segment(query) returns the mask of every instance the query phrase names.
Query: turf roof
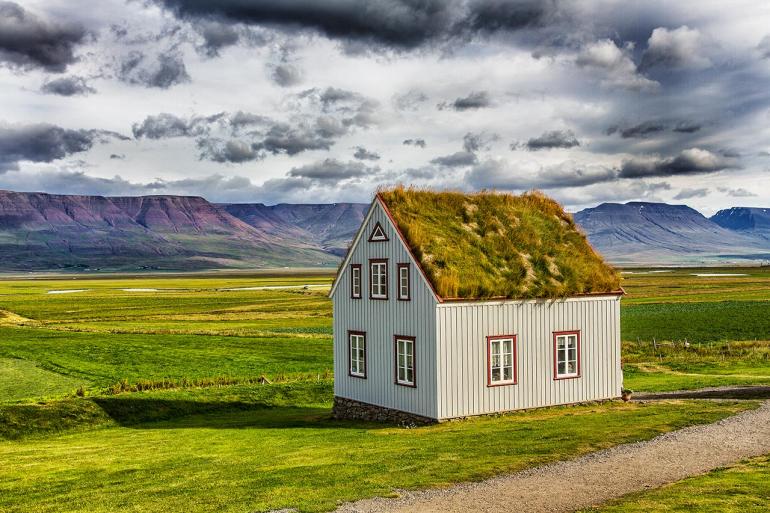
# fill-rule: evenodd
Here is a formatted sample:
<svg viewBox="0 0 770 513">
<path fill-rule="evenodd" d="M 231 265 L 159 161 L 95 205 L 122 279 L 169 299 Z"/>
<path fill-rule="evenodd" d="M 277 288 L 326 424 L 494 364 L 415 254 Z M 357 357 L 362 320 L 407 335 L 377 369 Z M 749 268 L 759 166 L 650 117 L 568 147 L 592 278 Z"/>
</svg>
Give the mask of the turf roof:
<svg viewBox="0 0 770 513">
<path fill-rule="evenodd" d="M 616 292 L 620 290 L 620 277 L 617 271 L 605 262 L 592 248 L 569 214 L 555 201 L 538 192 L 517 195 L 488 192 L 473 193 L 443 192 L 398 187 L 393 189 L 382 190 L 378 193 L 439 296 L 445 299 L 526 298 L 556 298 L 582 294 Z"/>
</svg>

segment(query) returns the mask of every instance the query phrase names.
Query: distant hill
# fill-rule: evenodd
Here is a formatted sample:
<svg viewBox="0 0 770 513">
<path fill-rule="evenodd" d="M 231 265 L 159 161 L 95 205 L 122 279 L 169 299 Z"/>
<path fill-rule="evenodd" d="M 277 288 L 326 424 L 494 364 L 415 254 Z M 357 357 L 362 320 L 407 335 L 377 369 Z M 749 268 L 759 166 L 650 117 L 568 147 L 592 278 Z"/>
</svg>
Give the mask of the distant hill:
<svg viewBox="0 0 770 513">
<path fill-rule="evenodd" d="M 770 209 L 766 208 L 746 207 L 734 207 L 732 208 L 718 211 L 715 215 L 710 218 L 715 223 L 724 228 L 748 234 L 770 239 Z"/>
<path fill-rule="evenodd" d="M 267 208 L 276 224 L 274 229 L 262 229 L 231 214 L 222 206 L 212 204 L 200 197 L 169 196 L 116 197 L 62 195 L 0 191 L 0 270 L 93 269 L 145 269 L 184 270 L 231 267 L 330 266 L 337 265 L 344 238 L 348 238 L 349 226 L 360 223 L 365 206 L 320 206 L 314 217 L 312 206 L 301 205 L 293 215 L 290 204 Z"/>
<path fill-rule="evenodd" d="M 575 221 L 581 225 L 593 246 L 611 261 L 619 264 L 636 263 L 673 263 L 678 264 L 708 262 L 728 258 L 766 258 L 770 252 L 770 246 L 767 241 L 753 234 L 721 226 L 686 205 L 672 205 L 661 203 L 632 202 L 624 204 L 605 203 L 593 208 L 586 209 L 574 214 Z"/>
</svg>

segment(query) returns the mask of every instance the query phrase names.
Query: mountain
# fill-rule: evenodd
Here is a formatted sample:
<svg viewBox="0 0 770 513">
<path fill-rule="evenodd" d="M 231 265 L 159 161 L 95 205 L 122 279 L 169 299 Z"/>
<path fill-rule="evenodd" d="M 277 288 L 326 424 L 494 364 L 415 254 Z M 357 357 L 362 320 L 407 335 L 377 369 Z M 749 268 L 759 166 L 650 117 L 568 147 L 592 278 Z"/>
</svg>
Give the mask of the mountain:
<svg viewBox="0 0 770 513">
<path fill-rule="evenodd" d="M 748 234 L 770 239 L 770 209 L 765 208 L 747 207 L 735 207 L 719 211 L 709 219 L 724 228 Z"/>
<path fill-rule="evenodd" d="M 310 221 L 313 212 L 300 216 L 300 225 L 291 230 L 292 217 L 281 209 L 275 210 L 289 220 L 284 222 L 277 213 L 273 216 L 277 227 L 272 230 L 261 229 L 232 215 L 224 208 L 199 197 L 170 196 L 117 197 L 61 195 L 0 191 L 0 270 L 28 270 L 81 268 L 132 269 L 143 268 L 177 270 L 235 267 L 330 266 L 338 264 L 340 248 L 334 224 L 339 222 L 343 234 L 347 234 L 349 224 L 360 223 L 362 215 L 355 219 L 342 219 L 346 215 L 354 216 L 360 211 L 355 207 L 345 208 L 345 204 L 326 209 L 329 213 Z M 317 236 L 312 238 L 305 235 L 311 229 Z M 328 247 L 318 243 L 319 240 L 329 241 Z"/>
<path fill-rule="evenodd" d="M 343 256 L 369 208 L 369 204 L 357 203 L 313 204 L 281 204 L 269 206 L 259 203 L 253 204 L 220 204 L 226 212 L 266 234 L 289 236 L 298 240 L 311 241 L 323 250 L 335 255 Z"/>
<path fill-rule="evenodd" d="M 612 262 L 620 264 L 638 263 L 649 264 L 672 263 L 706 263 L 723 259 L 766 258 L 770 251 L 770 246 L 767 241 L 750 234 L 723 227 L 686 205 L 670 205 L 662 203 L 632 202 L 624 204 L 605 203 L 593 208 L 586 209 L 574 214 L 574 219 L 584 230 L 593 246 Z"/>
</svg>

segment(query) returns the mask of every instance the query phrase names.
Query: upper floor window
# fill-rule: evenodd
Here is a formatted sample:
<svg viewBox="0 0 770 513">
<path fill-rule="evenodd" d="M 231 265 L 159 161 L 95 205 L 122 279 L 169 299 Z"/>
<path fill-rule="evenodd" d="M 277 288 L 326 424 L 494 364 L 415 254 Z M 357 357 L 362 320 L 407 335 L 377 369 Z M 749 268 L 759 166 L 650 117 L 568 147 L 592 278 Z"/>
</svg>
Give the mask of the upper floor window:
<svg viewBox="0 0 770 513">
<path fill-rule="evenodd" d="M 370 298 L 373 299 L 388 300 L 388 294 L 387 259 L 370 259 L 370 271 L 369 275 L 370 281 Z"/>
<path fill-rule="evenodd" d="M 359 264 L 351 264 L 351 298 L 360 299 L 362 295 L 361 291 L 362 285 L 361 280 L 361 276 L 362 266 Z"/>
<path fill-rule="evenodd" d="M 487 337 L 488 367 L 488 386 L 494 386 L 512 384 L 517 384 L 516 359 L 516 335 Z"/>
<path fill-rule="evenodd" d="M 374 227 L 369 237 L 368 242 L 374 242 L 387 241 L 389 240 L 381 224 L 377 222 Z"/>
<path fill-rule="evenodd" d="M 415 338 L 397 335 L 394 337 L 395 345 L 396 371 L 396 384 L 407 386 L 416 387 L 415 358 Z"/>
<path fill-rule="evenodd" d="M 400 263 L 397 265 L 398 273 L 398 300 L 410 300 L 410 263 Z"/>
<path fill-rule="evenodd" d="M 366 332 L 350 331 L 348 332 L 349 340 L 349 375 L 355 377 L 366 378 Z"/>
<path fill-rule="evenodd" d="M 555 379 L 574 378 L 580 376 L 580 331 L 554 332 L 554 367 Z"/>
</svg>

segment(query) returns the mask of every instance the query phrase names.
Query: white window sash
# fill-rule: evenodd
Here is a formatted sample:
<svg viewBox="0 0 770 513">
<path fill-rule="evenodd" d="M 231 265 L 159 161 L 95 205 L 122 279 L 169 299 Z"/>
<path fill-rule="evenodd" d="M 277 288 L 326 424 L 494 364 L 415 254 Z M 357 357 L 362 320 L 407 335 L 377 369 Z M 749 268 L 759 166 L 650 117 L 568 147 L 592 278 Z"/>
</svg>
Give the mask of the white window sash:
<svg viewBox="0 0 770 513">
<path fill-rule="evenodd" d="M 407 385 L 415 385 L 414 372 L 414 341 L 407 339 L 396 339 L 397 357 L 396 366 L 397 364 L 397 383 Z"/>
<path fill-rule="evenodd" d="M 387 264 L 383 262 L 371 263 L 370 269 L 372 274 L 371 283 L 372 290 L 370 295 L 374 298 L 386 298 L 387 294 Z"/>
<path fill-rule="evenodd" d="M 356 376 L 363 377 L 365 374 L 365 354 L 366 350 L 365 343 L 365 338 L 363 335 L 355 334 L 351 334 L 349 342 L 350 348 L 350 374 Z"/>
<path fill-rule="evenodd" d="M 576 334 L 568 334 L 566 335 L 558 335 L 556 338 L 556 352 L 557 362 L 556 369 L 558 378 L 569 377 L 576 377 L 579 375 L 578 362 L 578 338 Z M 574 370 L 569 372 L 570 367 Z"/>
<path fill-rule="evenodd" d="M 507 338 L 503 339 L 496 339 L 490 340 L 490 375 L 490 384 L 506 384 L 515 383 L 515 360 L 514 356 L 515 352 L 515 343 L 513 338 Z M 505 347 L 506 343 L 510 344 L 509 349 Z"/>
<path fill-rule="evenodd" d="M 405 299 L 409 298 L 410 293 L 409 288 L 409 268 L 405 266 L 399 268 L 399 299 Z"/>
<path fill-rule="evenodd" d="M 361 271 L 360 267 L 354 267 L 351 269 L 352 275 L 352 293 L 351 295 L 355 298 L 361 298 Z"/>
</svg>

